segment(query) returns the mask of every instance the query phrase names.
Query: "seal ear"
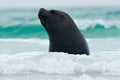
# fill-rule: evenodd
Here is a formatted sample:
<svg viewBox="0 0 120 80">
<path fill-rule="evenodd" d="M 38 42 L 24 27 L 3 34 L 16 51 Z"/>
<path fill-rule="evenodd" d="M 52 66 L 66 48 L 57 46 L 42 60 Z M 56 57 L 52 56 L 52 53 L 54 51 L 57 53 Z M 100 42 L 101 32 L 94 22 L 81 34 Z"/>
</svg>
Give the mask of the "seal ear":
<svg viewBox="0 0 120 80">
<path fill-rule="evenodd" d="M 59 20 L 63 19 L 66 15 L 61 13 L 60 13 L 58 18 L 57 19 Z"/>
<path fill-rule="evenodd" d="M 59 20 L 65 18 L 66 15 L 61 13 L 60 15 L 59 13 L 59 17 L 56 18 Z"/>
<path fill-rule="evenodd" d="M 62 18 L 63 18 L 67 15 L 60 13 L 62 14 L 60 14 Z"/>
</svg>

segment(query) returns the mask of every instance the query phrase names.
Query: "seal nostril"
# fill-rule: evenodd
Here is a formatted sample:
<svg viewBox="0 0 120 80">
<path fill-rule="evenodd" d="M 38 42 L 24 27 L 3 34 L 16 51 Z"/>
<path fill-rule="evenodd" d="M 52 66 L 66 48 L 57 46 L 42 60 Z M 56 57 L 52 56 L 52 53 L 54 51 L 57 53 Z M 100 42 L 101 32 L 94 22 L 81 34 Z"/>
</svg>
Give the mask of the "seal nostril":
<svg viewBox="0 0 120 80">
<path fill-rule="evenodd" d="M 39 11 L 39 14 L 45 14 L 46 12 L 47 11 L 43 8 L 42 7 Z"/>
<path fill-rule="evenodd" d="M 42 12 L 46 11 L 43 7 L 42 9 L 41 7 L 40 12 Z"/>
<path fill-rule="evenodd" d="M 46 17 L 47 17 L 48 12 L 47 14 L 47 12 L 48 11 L 43 8 L 42 7 L 39 11 L 38 16 L 39 18 Z"/>
</svg>

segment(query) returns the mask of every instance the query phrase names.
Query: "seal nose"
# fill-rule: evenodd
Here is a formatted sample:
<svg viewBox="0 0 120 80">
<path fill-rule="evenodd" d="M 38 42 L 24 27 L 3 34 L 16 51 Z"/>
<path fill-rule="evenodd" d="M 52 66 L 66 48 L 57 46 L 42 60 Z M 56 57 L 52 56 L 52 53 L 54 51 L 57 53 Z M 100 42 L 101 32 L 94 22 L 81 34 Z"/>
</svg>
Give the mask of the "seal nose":
<svg viewBox="0 0 120 80">
<path fill-rule="evenodd" d="M 47 10 L 43 8 L 42 7 L 39 11 L 38 16 L 40 18 L 46 16 L 47 16 Z"/>
<path fill-rule="evenodd" d="M 40 12 L 45 12 L 46 11 L 43 7 L 42 9 L 41 7 Z"/>
</svg>

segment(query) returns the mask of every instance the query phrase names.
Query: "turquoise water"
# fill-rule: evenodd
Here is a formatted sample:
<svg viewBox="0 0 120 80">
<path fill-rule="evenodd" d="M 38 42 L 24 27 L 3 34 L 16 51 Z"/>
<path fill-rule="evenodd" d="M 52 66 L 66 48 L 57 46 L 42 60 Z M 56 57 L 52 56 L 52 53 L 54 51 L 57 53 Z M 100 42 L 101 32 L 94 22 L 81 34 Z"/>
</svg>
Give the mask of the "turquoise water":
<svg viewBox="0 0 120 80">
<path fill-rule="evenodd" d="M 85 37 L 90 38 L 105 38 L 120 37 L 120 8 L 65 8 L 63 9 L 59 9 L 68 13 L 73 19 L 82 33 L 83 33 Z M 47 34 L 43 27 L 39 21 L 38 17 L 37 17 L 39 9 L 4 9 L 0 10 L 0 38 L 48 38 Z"/>
</svg>

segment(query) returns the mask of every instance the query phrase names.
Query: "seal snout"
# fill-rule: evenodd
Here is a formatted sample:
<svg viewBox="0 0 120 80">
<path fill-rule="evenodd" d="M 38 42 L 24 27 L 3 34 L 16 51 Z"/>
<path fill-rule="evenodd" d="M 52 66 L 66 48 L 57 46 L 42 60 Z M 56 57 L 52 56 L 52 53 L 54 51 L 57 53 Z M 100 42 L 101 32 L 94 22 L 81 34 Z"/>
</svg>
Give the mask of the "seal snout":
<svg viewBox="0 0 120 80">
<path fill-rule="evenodd" d="M 41 8 L 40 11 L 42 12 L 47 11 L 43 8 Z"/>
<path fill-rule="evenodd" d="M 42 7 L 39 11 L 38 16 L 39 18 L 46 17 L 47 17 L 47 10 L 46 10 L 43 8 Z"/>
</svg>

